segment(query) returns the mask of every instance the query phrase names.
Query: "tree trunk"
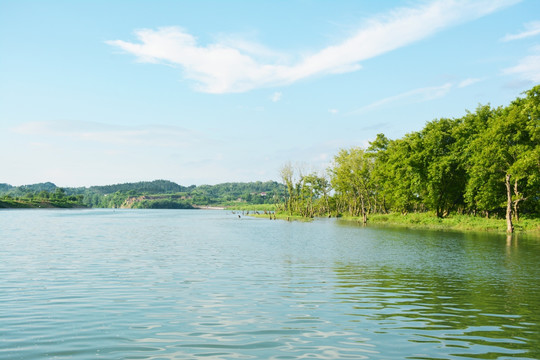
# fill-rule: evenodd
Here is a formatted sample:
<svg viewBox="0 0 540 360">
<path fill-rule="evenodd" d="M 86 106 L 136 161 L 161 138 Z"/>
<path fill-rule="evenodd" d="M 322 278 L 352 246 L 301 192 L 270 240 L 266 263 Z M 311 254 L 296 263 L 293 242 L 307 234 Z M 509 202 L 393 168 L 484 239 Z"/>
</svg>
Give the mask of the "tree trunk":
<svg viewBox="0 0 540 360">
<path fill-rule="evenodd" d="M 367 215 L 364 201 L 364 197 L 362 195 L 361 197 L 361 209 L 363 220 L 363 224 L 366 225 L 367 221 Z"/>
<path fill-rule="evenodd" d="M 518 206 L 520 199 L 516 199 L 513 203 L 513 214 L 515 222 L 519 222 L 518 207 Z"/>
<path fill-rule="evenodd" d="M 518 190 L 518 181 L 516 180 L 515 179 L 514 188 L 515 199 L 514 204 L 514 217 L 516 222 L 520 221 L 519 220 L 518 209 L 519 202 L 521 201 Z"/>
<path fill-rule="evenodd" d="M 505 181 L 505 183 L 507 191 L 507 202 L 506 217 L 507 229 L 507 233 L 513 233 L 512 214 L 512 191 L 510 183 L 511 174 L 506 174 Z"/>
<path fill-rule="evenodd" d="M 325 197 L 326 211 L 325 211 L 330 217 L 330 210 L 328 196 L 326 193 L 324 196 Z"/>
</svg>

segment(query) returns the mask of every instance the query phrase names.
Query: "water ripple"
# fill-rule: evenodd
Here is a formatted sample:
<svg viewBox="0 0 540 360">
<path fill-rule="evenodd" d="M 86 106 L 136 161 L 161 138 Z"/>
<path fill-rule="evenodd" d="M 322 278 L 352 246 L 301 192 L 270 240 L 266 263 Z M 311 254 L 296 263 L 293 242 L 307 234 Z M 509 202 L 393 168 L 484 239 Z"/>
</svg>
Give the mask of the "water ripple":
<svg viewBox="0 0 540 360">
<path fill-rule="evenodd" d="M 0 358 L 5 359 L 187 359 L 387 359 L 391 358 L 428 359 L 497 358 L 540 359 L 540 264 L 540 242 L 524 239 L 510 248 L 504 238 L 430 232 L 415 232 L 345 226 L 327 219 L 307 224 L 256 220 L 242 221 L 228 212 L 184 211 L 29 211 L 0 211 Z"/>
</svg>

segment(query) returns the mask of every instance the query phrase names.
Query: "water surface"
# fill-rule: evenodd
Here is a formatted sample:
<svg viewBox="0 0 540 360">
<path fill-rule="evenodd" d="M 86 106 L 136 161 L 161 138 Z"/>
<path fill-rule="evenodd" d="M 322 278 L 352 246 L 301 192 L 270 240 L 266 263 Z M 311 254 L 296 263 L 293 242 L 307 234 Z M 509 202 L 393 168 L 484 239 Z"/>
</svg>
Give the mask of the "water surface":
<svg viewBox="0 0 540 360">
<path fill-rule="evenodd" d="M 309 223 L 274 221 L 237 216 L 229 211 L 179 210 L 102 210 L 0 210 L 0 359 L 444 359 L 540 359 L 540 239 L 522 236 L 511 238 L 490 234 L 440 232 L 355 226 L 328 218 Z"/>
</svg>

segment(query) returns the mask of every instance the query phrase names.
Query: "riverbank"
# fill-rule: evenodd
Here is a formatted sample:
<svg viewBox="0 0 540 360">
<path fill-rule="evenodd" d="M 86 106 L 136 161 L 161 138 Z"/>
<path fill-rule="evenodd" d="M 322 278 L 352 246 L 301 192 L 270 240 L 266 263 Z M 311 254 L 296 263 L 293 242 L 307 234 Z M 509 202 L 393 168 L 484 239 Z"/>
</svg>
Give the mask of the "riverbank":
<svg viewBox="0 0 540 360">
<path fill-rule="evenodd" d="M 430 213 L 412 213 L 404 215 L 395 213 L 391 214 L 374 214 L 368 217 L 368 223 L 381 224 L 385 224 L 410 228 L 417 228 L 441 230 L 480 231 L 485 231 L 501 233 L 506 233 L 506 219 L 487 218 L 478 216 L 466 215 L 453 215 L 443 218 L 439 218 Z M 514 222 L 514 230 L 518 233 L 531 233 L 540 235 L 540 219 L 533 219 L 522 218 L 518 222 Z M 360 217 L 356 219 L 352 218 L 350 219 L 356 221 L 361 221 Z"/>
<path fill-rule="evenodd" d="M 277 207 L 275 204 L 241 204 L 235 203 L 237 204 L 228 204 L 224 205 L 227 210 L 246 211 L 268 212 L 272 212 L 276 211 Z"/>
<path fill-rule="evenodd" d="M 191 205 L 193 209 L 211 210 L 225 210 L 225 207 L 217 206 L 211 206 L 195 205 Z"/>
<path fill-rule="evenodd" d="M 371 224 L 392 226 L 416 229 L 446 230 L 465 231 L 476 231 L 502 233 L 506 233 L 506 223 L 505 219 L 486 218 L 477 216 L 467 215 L 453 215 L 443 218 L 439 218 L 432 214 L 428 213 L 411 213 L 404 215 L 397 213 L 389 214 L 373 214 L 369 216 L 367 226 Z M 516 233 L 527 233 L 540 235 L 540 219 L 532 219 L 522 218 L 518 222 L 514 222 L 514 228 Z M 276 219 L 294 221 L 311 221 L 312 219 L 286 213 L 278 212 L 275 217 Z M 351 217 L 343 216 L 339 219 L 346 221 L 362 223 L 362 217 Z M 258 217 L 268 217 L 265 215 L 258 215 Z"/>
<path fill-rule="evenodd" d="M 0 201 L 0 209 L 22 209 L 45 208 L 88 208 L 85 205 L 77 202 L 54 201 L 26 200 L 9 200 L 5 199 Z"/>
</svg>

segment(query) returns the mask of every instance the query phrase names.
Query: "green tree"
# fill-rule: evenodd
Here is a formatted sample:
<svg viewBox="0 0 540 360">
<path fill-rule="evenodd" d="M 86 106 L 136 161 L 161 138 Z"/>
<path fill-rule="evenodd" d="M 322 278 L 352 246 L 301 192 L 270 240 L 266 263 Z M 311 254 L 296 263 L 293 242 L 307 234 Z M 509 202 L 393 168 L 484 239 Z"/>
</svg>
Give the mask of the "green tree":
<svg viewBox="0 0 540 360">
<path fill-rule="evenodd" d="M 411 155 L 417 164 L 415 168 L 421 179 L 421 189 L 426 206 L 435 211 L 437 217 L 447 216 L 453 208 L 459 205 L 463 205 L 463 195 L 466 183 L 465 171 L 460 162 L 460 158 L 455 151 L 456 140 L 453 133 L 456 121 L 448 119 L 439 119 L 428 123 L 419 134 Z"/>
<path fill-rule="evenodd" d="M 295 188 L 295 172 L 292 164 L 288 161 L 280 170 L 280 176 L 282 180 L 286 187 L 287 194 L 285 200 L 285 210 L 292 216 L 294 206 L 296 202 L 297 198 Z"/>
<path fill-rule="evenodd" d="M 422 198 L 421 197 L 421 187 L 422 181 L 418 169 L 420 165 L 417 160 L 411 156 L 417 146 L 419 133 L 411 133 L 400 139 L 394 140 L 389 142 L 384 156 L 384 168 L 380 167 L 381 162 L 377 162 L 376 173 L 379 181 L 382 181 L 383 192 L 385 201 L 389 204 L 390 209 L 404 213 L 421 209 Z"/>
<path fill-rule="evenodd" d="M 373 159 L 372 183 L 374 187 L 374 211 L 376 212 L 387 213 L 386 190 L 386 182 L 389 164 L 388 161 L 388 154 L 387 149 L 391 142 L 383 133 L 378 133 L 374 141 L 370 142 L 370 145 L 366 151 L 367 155 Z"/>
<path fill-rule="evenodd" d="M 471 158 L 469 191 L 475 188 L 477 197 L 494 207 L 501 199 L 505 204 L 505 214 L 507 225 L 507 232 L 513 232 L 512 216 L 514 211 L 517 220 L 518 204 L 531 196 L 539 196 L 537 190 L 539 167 L 539 138 L 538 134 L 539 122 L 539 99 L 540 85 L 527 92 L 527 99 L 518 99 L 506 108 L 497 109 L 488 120 L 486 131 L 481 132 L 471 144 L 475 150 Z"/>
<path fill-rule="evenodd" d="M 362 148 L 354 147 L 348 150 L 342 149 L 334 158 L 334 163 L 330 171 L 332 175 L 332 186 L 335 190 L 341 204 L 346 206 L 350 215 L 355 216 L 362 215 L 363 223 L 367 223 L 367 218 L 371 205 L 373 189 L 372 179 L 373 159 L 369 157 Z"/>
</svg>

